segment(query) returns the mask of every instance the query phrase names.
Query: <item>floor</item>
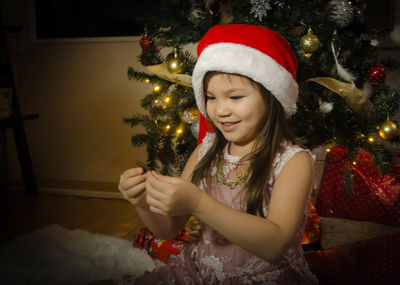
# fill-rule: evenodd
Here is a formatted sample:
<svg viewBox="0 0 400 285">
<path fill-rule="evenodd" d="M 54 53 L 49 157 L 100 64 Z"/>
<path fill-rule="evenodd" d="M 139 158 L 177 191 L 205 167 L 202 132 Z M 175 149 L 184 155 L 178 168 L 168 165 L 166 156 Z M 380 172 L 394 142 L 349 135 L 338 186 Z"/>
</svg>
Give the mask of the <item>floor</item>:
<svg viewBox="0 0 400 285">
<path fill-rule="evenodd" d="M 2 215 L 1 214 L 3 228 L 0 242 L 5 242 L 18 235 L 28 233 L 38 228 L 51 224 L 58 224 L 68 229 L 84 229 L 92 232 L 104 234 L 126 239 L 131 240 L 133 235 L 138 232 L 143 225 L 134 208 L 131 204 L 123 200 L 117 199 L 108 199 L 79 197 L 51 194 L 26 195 L 22 193 L 7 192 L 5 191 L 0 194 Z"/>
</svg>

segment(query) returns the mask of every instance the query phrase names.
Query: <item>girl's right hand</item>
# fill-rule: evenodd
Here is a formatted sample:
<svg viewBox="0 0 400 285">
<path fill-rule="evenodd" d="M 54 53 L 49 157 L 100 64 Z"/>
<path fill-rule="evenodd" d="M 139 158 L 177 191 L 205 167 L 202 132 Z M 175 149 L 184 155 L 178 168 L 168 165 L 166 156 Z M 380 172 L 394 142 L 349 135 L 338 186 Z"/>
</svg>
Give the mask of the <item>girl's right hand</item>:
<svg viewBox="0 0 400 285">
<path fill-rule="evenodd" d="M 129 169 L 125 171 L 121 174 L 118 189 L 122 194 L 124 198 L 136 207 L 148 208 L 146 200 L 146 193 L 145 189 L 146 175 L 143 175 L 144 171 L 142 167 L 135 168 Z"/>
</svg>

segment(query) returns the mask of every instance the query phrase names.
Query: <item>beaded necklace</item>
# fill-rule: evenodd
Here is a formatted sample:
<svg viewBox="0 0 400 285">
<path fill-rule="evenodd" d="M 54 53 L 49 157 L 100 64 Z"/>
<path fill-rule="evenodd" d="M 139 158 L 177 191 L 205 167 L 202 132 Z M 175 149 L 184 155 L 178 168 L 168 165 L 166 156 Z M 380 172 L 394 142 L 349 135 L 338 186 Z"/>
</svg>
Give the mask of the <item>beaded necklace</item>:
<svg viewBox="0 0 400 285">
<path fill-rule="evenodd" d="M 220 159 L 217 163 L 217 173 L 216 177 L 217 179 L 217 183 L 220 183 L 225 185 L 231 188 L 232 189 L 236 187 L 242 183 L 246 180 L 249 174 L 250 167 L 250 163 L 249 162 L 243 170 L 241 174 L 234 178 L 229 180 L 224 174 L 223 171 L 223 165 L 222 160 L 224 159 Z"/>
</svg>

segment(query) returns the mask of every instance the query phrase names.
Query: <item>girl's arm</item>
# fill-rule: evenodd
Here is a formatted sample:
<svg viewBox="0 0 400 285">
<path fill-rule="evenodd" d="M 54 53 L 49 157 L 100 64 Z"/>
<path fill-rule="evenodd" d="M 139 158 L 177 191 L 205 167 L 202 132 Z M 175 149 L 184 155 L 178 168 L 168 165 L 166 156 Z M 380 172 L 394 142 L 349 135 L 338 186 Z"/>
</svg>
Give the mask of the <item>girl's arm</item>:
<svg viewBox="0 0 400 285">
<path fill-rule="evenodd" d="M 177 236 L 178 234 L 183 228 L 186 222 L 190 215 L 187 213 L 180 215 L 171 216 L 152 212 L 150 207 L 147 202 L 145 207 L 137 207 L 136 209 L 143 222 L 158 238 L 163 239 L 169 239 Z M 191 180 L 192 172 L 197 162 L 198 158 L 198 153 L 201 146 L 200 144 L 193 152 L 184 168 L 184 169 L 181 175 L 182 180 L 190 182 Z M 148 193 L 150 191 L 146 190 L 146 202 L 151 198 Z"/>
<path fill-rule="evenodd" d="M 164 176 L 151 172 L 148 177 L 148 190 L 151 197 L 148 201 L 154 212 L 167 215 L 180 215 L 184 213 L 192 213 L 212 227 L 232 242 L 252 253 L 266 260 L 276 260 L 285 254 L 296 235 L 304 216 L 310 194 L 312 182 L 312 162 L 308 153 L 300 152 L 287 162 L 276 179 L 271 195 L 268 217 L 263 218 L 238 211 L 216 200 L 204 192 L 199 190 L 194 184 L 174 178 Z"/>
</svg>

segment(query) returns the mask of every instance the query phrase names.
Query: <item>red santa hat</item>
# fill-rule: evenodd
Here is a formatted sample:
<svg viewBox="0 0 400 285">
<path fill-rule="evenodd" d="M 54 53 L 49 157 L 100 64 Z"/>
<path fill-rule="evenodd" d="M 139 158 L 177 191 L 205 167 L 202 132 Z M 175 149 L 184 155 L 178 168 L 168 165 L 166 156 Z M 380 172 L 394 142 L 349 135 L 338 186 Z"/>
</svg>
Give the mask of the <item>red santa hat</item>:
<svg viewBox="0 0 400 285">
<path fill-rule="evenodd" d="M 197 48 L 198 59 L 192 75 L 192 83 L 197 105 L 201 113 L 206 116 L 206 112 L 205 97 L 203 93 L 203 82 L 205 74 L 210 71 L 215 71 L 238 74 L 244 75 L 261 84 L 274 95 L 282 105 L 288 117 L 294 112 L 298 93 L 298 87 L 296 80 L 297 59 L 292 49 L 285 39 L 279 34 L 267 28 L 258 26 L 250 25 L 231 24 L 229 25 L 217 25 L 210 29 L 200 41 Z"/>
</svg>

